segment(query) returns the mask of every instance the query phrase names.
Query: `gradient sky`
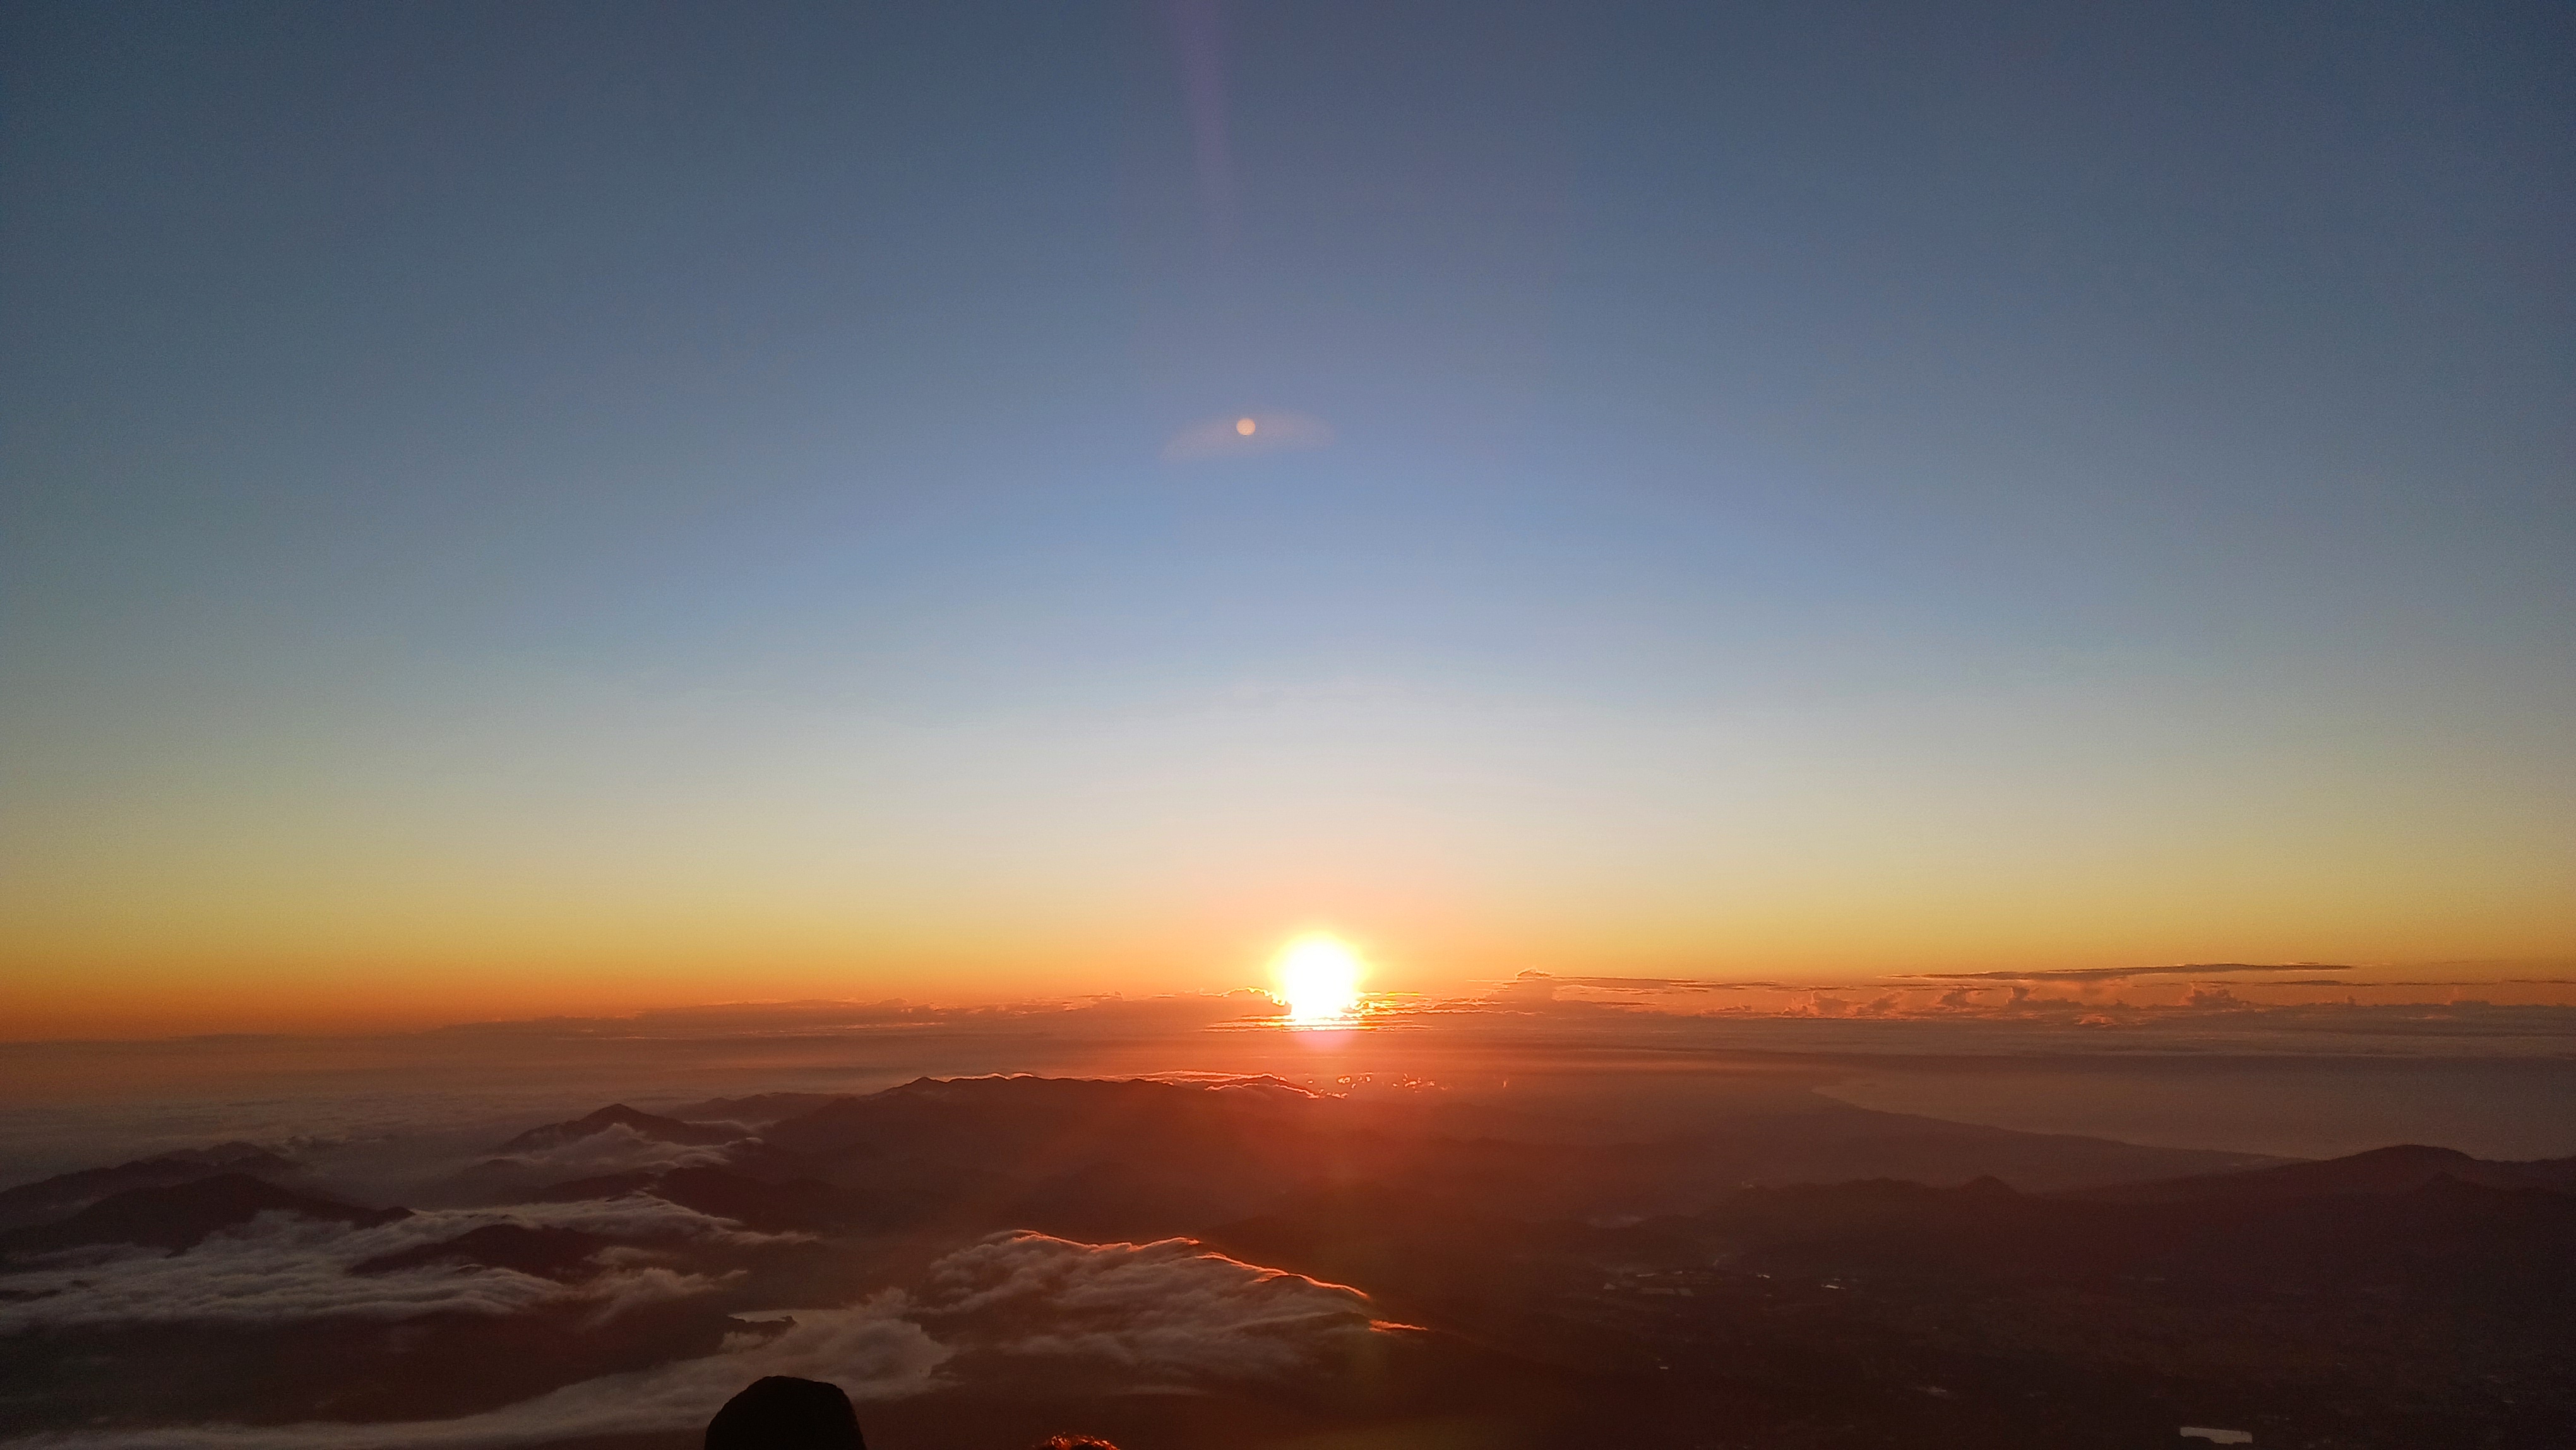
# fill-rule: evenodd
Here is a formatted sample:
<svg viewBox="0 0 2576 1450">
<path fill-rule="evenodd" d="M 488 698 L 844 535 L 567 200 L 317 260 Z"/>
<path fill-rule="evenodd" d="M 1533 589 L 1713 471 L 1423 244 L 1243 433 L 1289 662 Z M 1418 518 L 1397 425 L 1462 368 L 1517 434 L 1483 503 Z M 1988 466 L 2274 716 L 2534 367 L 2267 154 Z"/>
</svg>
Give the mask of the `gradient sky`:
<svg viewBox="0 0 2576 1450">
<path fill-rule="evenodd" d="M 1433 991 L 1525 970 L 1805 976 L 2243 961 L 2567 965 L 2576 944 L 2576 22 L 2564 5 L 1617 6 L 1182 4 L 1170 5 L 13 6 L 0 39 L 0 1037 L 310 1025 L 805 996 L 936 999 L 1237 987 L 1294 931 L 1328 926 L 1366 947 L 1384 985 Z"/>
</svg>

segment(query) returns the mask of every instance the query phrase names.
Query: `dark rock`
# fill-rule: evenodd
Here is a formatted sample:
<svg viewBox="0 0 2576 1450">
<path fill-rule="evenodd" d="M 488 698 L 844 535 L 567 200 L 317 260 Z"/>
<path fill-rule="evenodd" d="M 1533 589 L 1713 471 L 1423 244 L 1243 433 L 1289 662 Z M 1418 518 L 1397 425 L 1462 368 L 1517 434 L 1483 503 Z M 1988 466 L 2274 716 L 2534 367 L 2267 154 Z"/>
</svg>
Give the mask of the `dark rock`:
<svg viewBox="0 0 2576 1450">
<path fill-rule="evenodd" d="M 704 1439 L 705 1450 L 866 1450 L 848 1395 L 834 1384 L 785 1376 L 762 1377 L 726 1403 L 708 1424 Z"/>
</svg>

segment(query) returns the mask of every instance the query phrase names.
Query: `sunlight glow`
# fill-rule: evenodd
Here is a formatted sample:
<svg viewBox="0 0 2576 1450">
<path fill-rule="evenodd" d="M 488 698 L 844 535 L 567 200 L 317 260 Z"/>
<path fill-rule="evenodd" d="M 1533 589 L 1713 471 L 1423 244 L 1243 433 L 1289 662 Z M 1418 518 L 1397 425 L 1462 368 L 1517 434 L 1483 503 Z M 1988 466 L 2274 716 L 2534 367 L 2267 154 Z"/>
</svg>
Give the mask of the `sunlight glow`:
<svg viewBox="0 0 2576 1450">
<path fill-rule="evenodd" d="M 1238 419 L 1235 425 L 1235 431 L 1241 436 L 1250 437 L 1257 431 L 1257 421 L 1249 417 Z"/>
<path fill-rule="evenodd" d="M 1329 936 L 1302 937 L 1286 946 L 1272 964 L 1279 997 L 1288 1005 L 1291 1025 L 1310 1025 L 1343 1021 L 1356 1016 L 1359 1006 L 1359 982 L 1365 970 L 1360 958 L 1345 944 Z"/>
</svg>

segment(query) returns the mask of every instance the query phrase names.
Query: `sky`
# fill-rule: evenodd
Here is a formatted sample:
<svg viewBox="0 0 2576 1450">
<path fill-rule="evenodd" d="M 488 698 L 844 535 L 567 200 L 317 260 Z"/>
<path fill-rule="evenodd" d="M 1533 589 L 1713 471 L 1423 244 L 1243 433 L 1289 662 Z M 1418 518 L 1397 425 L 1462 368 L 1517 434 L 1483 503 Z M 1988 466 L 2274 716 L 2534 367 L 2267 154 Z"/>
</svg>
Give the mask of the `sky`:
<svg viewBox="0 0 2576 1450">
<path fill-rule="evenodd" d="M 1538 972 L 1782 980 L 2305 961 L 2522 980 L 2576 965 L 2576 17 L 2562 6 L 1288 5 L 1178 1 L 1084 6 L 11 6 L 0 26 L 0 1038 L 349 1027 L 799 998 L 967 1002 L 1242 988 L 1297 933 L 1332 930 L 1363 949 L 1377 988 L 1437 994 Z"/>
</svg>

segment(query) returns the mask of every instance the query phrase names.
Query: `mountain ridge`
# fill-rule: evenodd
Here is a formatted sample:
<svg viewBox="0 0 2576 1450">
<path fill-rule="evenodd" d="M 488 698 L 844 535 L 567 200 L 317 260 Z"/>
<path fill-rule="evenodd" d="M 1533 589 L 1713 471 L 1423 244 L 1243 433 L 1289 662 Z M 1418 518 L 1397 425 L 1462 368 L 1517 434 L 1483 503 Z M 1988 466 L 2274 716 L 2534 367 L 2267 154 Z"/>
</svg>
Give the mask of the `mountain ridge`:
<svg viewBox="0 0 2576 1450">
<path fill-rule="evenodd" d="M 411 1217 L 409 1208 L 376 1209 L 295 1193 L 243 1173 L 227 1173 L 175 1185 L 129 1189 L 96 1201 L 62 1221 L 0 1234 L 0 1252 L 39 1253 L 74 1247 L 123 1243 L 183 1252 L 216 1231 L 242 1224 L 265 1212 L 282 1212 L 304 1218 L 370 1227 Z"/>
</svg>

